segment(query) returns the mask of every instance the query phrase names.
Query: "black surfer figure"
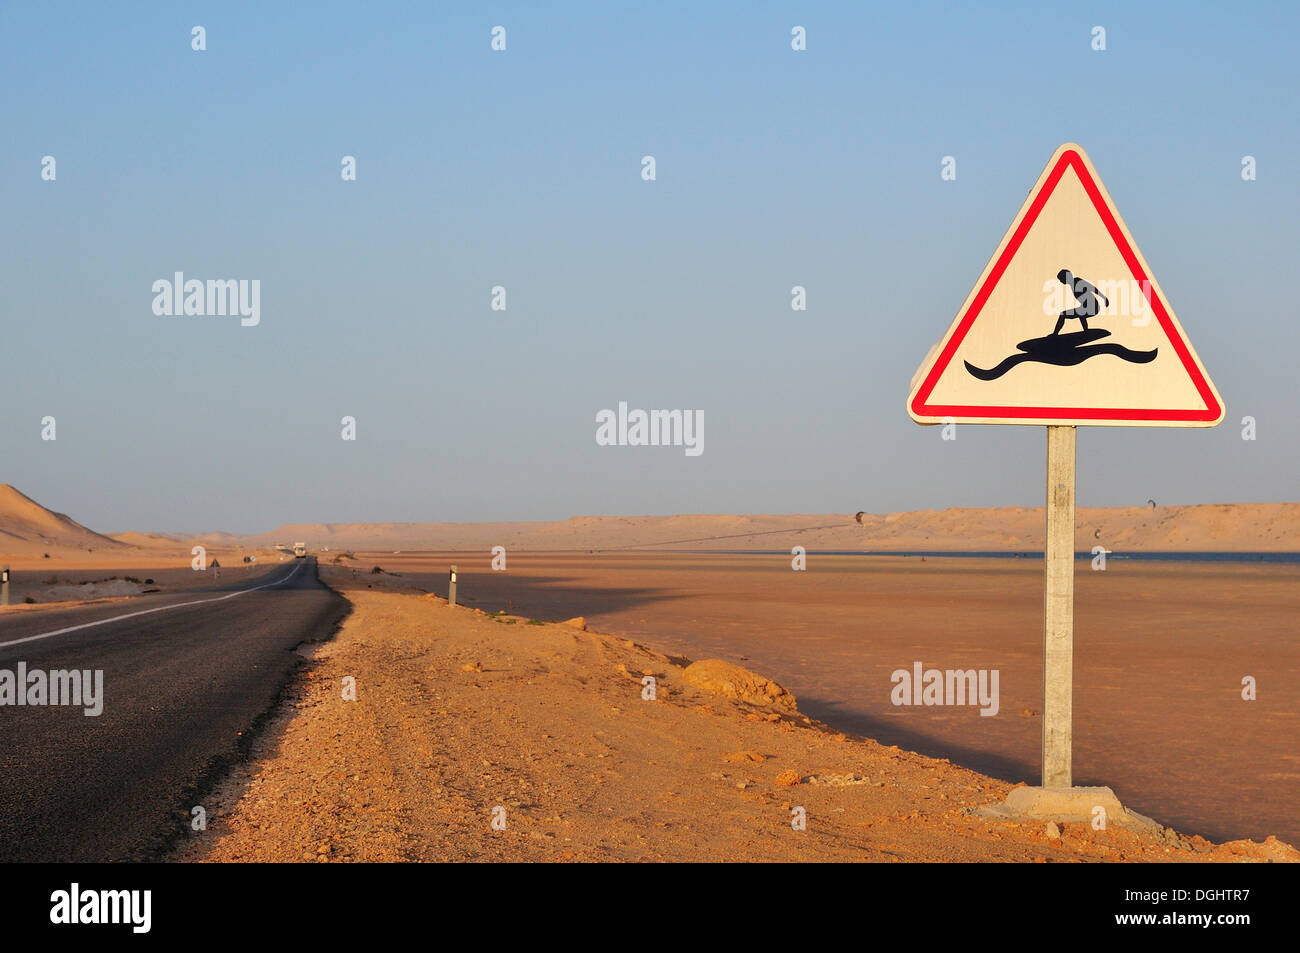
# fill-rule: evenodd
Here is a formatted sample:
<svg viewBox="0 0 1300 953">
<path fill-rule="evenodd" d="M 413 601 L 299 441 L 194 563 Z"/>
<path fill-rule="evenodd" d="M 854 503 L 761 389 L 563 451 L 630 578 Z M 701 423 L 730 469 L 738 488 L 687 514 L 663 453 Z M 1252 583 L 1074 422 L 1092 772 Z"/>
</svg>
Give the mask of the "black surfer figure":
<svg viewBox="0 0 1300 953">
<path fill-rule="evenodd" d="M 996 380 L 1021 363 L 1032 362 L 1063 367 L 1073 367 L 1098 355 L 1111 355 L 1129 363 L 1140 364 L 1150 363 L 1157 357 L 1158 349 L 1135 351 L 1115 342 L 1093 343 L 1110 336 L 1110 332 L 1101 328 L 1088 329 L 1088 319 L 1096 316 L 1101 309 L 1100 303 L 1109 306 L 1109 301 L 1091 282 L 1077 277 L 1067 268 L 1057 273 L 1058 280 L 1069 288 L 1077 301 L 1077 308 L 1060 312 L 1054 331 L 1048 335 L 1019 342 L 1016 346 L 1018 353 L 1012 354 L 991 368 L 982 368 L 965 361 L 965 367 L 972 376 L 985 381 Z M 1083 328 L 1079 333 L 1060 334 L 1066 319 L 1078 318 Z M 1036 324 L 1042 313 L 1038 310 L 1032 319 Z"/>
<path fill-rule="evenodd" d="M 1080 319 L 1082 330 L 1088 330 L 1087 319 L 1095 316 L 1100 309 L 1097 302 L 1098 297 L 1103 304 L 1108 306 L 1109 300 L 1099 292 L 1093 284 L 1082 278 L 1076 277 L 1067 269 L 1063 269 L 1057 273 L 1058 280 L 1069 288 L 1078 302 L 1078 306 L 1074 309 L 1061 312 L 1052 335 L 1058 335 L 1068 318 Z"/>
</svg>

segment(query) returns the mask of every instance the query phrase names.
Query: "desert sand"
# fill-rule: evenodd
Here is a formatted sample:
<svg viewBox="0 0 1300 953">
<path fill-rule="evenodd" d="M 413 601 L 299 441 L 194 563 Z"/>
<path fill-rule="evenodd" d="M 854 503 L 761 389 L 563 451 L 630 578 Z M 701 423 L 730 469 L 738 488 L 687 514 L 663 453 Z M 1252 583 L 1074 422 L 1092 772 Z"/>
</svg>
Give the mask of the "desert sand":
<svg viewBox="0 0 1300 953">
<path fill-rule="evenodd" d="M 844 732 L 964 765 L 1004 784 L 1037 780 L 1041 697 L 1042 563 L 1033 559 L 977 560 L 936 557 L 821 556 L 818 549 L 1041 549 L 1042 510 L 1024 509 L 932 511 L 881 516 L 779 516 L 585 517 L 554 523 L 452 524 L 310 524 L 243 538 L 224 534 L 99 534 L 0 485 L 0 563 L 13 565 L 12 604 L 0 612 L 29 612 L 57 603 L 126 598 L 146 590 L 181 591 L 239 582 L 245 555 L 257 555 L 259 567 L 290 558 L 272 547 L 307 539 L 329 575 L 358 592 L 371 585 L 446 592 L 446 567 L 459 565 L 461 603 L 552 621 L 583 615 L 600 631 L 685 658 L 715 657 L 754 667 L 792 690 L 804 714 Z M 1109 784 L 1129 806 L 1173 826 L 1218 840 L 1277 837 L 1300 843 L 1293 788 L 1300 775 L 1300 656 L 1294 634 L 1300 611 L 1300 567 L 1285 564 L 1141 563 L 1112 559 L 1103 573 L 1078 563 L 1075 680 L 1075 782 Z M 1219 505 L 1079 511 L 1078 550 L 1100 542 L 1113 550 L 1300 550 L 1300 504 Z M 917 663 L 942 668 L 996 669 L 1001 677 L 998 716 L 982 718 L 973 707 L 896 707 L 890 703 L 891 673 Z M 194 544 L 221 560 L 221 575 L 190 569 Z M 797 543 L 809 549 L 807 572 L 791 572 L 788 547 Z M 489 549 L 507 546 L 508 570 L 492 571 Z M 1249 675 L 1258 681 L 1258 700 L 1243 701 L 1240 681 Z M 691 550 L 759 550 L 720 556 Z M 383 542 L 369 553 L 349 542 Z"/>
<path fill-rule="evenodd" d="M 696 550 L 787 550 L 795 544 L 824 551 L 973 550 L 1041 550 L 1044 530 L 1043 508 L 1003 507 L 930 510 L 885 514 L 864 513 L 859 524 L 855 514 L 707 515 L 603 517 L 584 516 L 553 522 L 457 523 L 287 524 L 270 533 L 243 538 L 244 543 L 265 546 L 292 540 L 306 540 L 314 550 L 324 545 L 332 550 L 486 550 L 499 544 L 511 551 L 571 551 L 661 548 Z M 1099 544 L 1111 550 L 1181 551 L 1300 551 L 1300 503 L 1274 504 L 1212 504 L 1193 506 L 1080 507 L 1077 512 L 1076 550 L 1085 551 Z"/>
<path fill-rule="evenodd" d="M 632 554 L 519 554 L 508 557 L 506 572 L 494 571 L 487 553 L 356 554 L 363 575 L 376 565 L 392 574 L 371 576 L 446 594 L 446 567 L 457 564 L 459 602 L 491 611 L 503 609 L 549 621 L 583 615 L 599 630 L 692 658 L 718 657 L 756 668 L 794 691 L 804 712 L 845 731 L 953 761 L 1008 781 L 1037 782 L 1040 775 L 1042 574 L 1041 560 L 808 555 L 807 571 L 792 572 L 790 555 Z M 1111 561 L 1096 573 L 1082 560 L 1076 566 L 1074 767 L 1076 784 L 1106 783 L 1131 807 L 1173 825 L 1220 839 L 1274 835 L 1300 843 L 1294 787 L 1300 776 L 1300 650 L 1295 627 L 1300 614 L 1300 566 Z M 927 667 L 999 670 L 1001 710 L 991 718 L 970 707 L 899 707 L 891 704 L 891 673 L 920 661 Z M 1258 681 L 1258 700 L 1243 701 L 1241 679 L 1249 674 Z"/>
<path fill-rule="evenodd" d="M 130 533 L 106 535 L 89 529 L 65 515 L 49 510 L 8 484 L 0 484 L 0 564 L 11 567 L 10 606 L 0 608 L 0 612 L 34 611 L 45 605 L 118 599 L 153 591 L 173 592 L 203 589 L 238 581 L 243 576 L 290 557 L 269 546 L 249 545 L 224 533 L 200 536 Z M 193 546 L 204 546 L 206 569 L 195 572 Z M 243 563 L 244 556 L 257 557 L 255 566 Z"/>
<path fill-rule="evenodd" d="M 11 556 L 28 555 L 41 556 L 42 552 L 51 550 L 92 552 L 97 548 L 101 550 L 118 551 L 128 548 L 128 543 L 113 539 L 90 530 L 65 515 L 48 510 L 9 484 L 0 484 L 0 554 Z"/>
<path fill-rule="evenodd" d="M 560 521 L 452 523 L 323 523 L 285 524 L 269 532 L 241 536 L 223 532 L 171 533 L 130 531 L 103 535 L 43 506 L 8 484 L 0 484 L 0 557 L 14 564 L 37 565 L 49 558 L 70 565 L 105 565 L 146 555 L 172 560 L 188 553 L 194 544 L 225 555 L 275 553 L 275 546 L 305 541 L 313 552 L 370 551 L 483 551 L 499 545 L 513 552 L 612 551 L 646 549 L 701 551 L 780 551 L 799 544 L 811 551 L 1040 551 L 1043 537 L 1042 507 L 957 508 L 896 513 L 754 515 L 578 516 Z M 1098 545 L 1114 551 L 1300 552 L 1300 503 L 1189 505 L 1185 506 L 1081 507 L 1077 510 L 1076 550 L 1087 551 Z"/>
<path fill-rule="evenodd" d="M 352 601 L 355 610 L 298 681 L 280 714 L 255 745 L 255 761 L 237 770 L 208 802 L 208 830 L 189 834 L 176 859 L 217 861 L 670 860 L 713 861 L 1295 861 L 1300 853 L 1277 841 L 1218 845 L 1172 831 L 992 820 L 975 814 L 977 808 L 1004 799 L 1011 786 L 952 764 L 835 732 L 799 713 L 774 685 L 748 701 L 721 693 L 723 681 L 693 681 L 683 659 L 668 657 L 638 643 L 559 624 L 536 625 L 519 616 L 486 614 L 336 569 L 324 575 Z M 345 700 L 341 686 L 348 675 L 356 679 L 356 700 Z M 645 676 L 656 679 L 656 698 L 643 698 Z"/>
</svg>

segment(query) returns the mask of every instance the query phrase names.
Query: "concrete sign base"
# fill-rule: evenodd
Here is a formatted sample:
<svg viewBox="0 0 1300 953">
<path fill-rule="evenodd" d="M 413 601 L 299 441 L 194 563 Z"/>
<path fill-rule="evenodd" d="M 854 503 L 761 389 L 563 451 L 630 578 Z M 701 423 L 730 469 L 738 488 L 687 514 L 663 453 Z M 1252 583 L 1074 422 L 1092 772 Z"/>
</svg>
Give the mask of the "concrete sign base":
<svg viewBox="0 0 1300 953">
<path fill-rule="evenodd" d="M 1087 824 L 1091 824 L 1097 816 L 1097 807 L 1104 809 L 1105 823 L 1158 830 L 1162 827 L 1154 820 L 1124 808 L 1109 787 L 1104 786 L 1058 789 L 1024 786 L 1014 788 L 1003 803 L 978 809 L 976 813 L 981 816 L 1005 819 L 1039 819 Z"/>
</svg>

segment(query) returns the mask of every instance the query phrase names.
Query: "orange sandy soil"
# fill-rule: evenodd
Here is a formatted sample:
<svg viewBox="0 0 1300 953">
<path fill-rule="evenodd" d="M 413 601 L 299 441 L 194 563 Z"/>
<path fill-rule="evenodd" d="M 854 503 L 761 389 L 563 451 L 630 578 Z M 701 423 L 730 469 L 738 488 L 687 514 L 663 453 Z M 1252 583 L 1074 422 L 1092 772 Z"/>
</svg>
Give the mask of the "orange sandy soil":
<svg viewBox="0 0 1300 953">
<path fill-rule="evenodd" d="M 683 663 L 631 640 L 465 608 L 351 571 L 323 568 L 322 576 L 351 600 L 354 610 L 335 639 L 321 646 L 254 747 L 254 760 L 238 768 L 206 803 L 210 825 L 179 848 L 175 859 L 215 861 L 561 860 L 1184 861 L 1298 860 L 1300 853 L 1277 841 L 1212 845 L 1198 837 L 1068 824 L 1053 838 L 1044 822 L 1013 823 L 973 817 L 971 809 L 1003 799 L 1011 786 L 954 765 L 846 735 L 785 709 L 737 701 L 690 686 L 683 679 Z M 658 700 L 642 700 L 642 674 L 658 679 Z M 807 831 L 791 829 L 794 807 L 806 808 Z M 356 678 L 357 700 L 342 698 L 343 677 Z M 491 814 L 504 807 L 506 830 L 492 831 Z"/>
<path fill-rule="evenodd" d="M 789 554 L 509 554 L 506 572 L 492 572 L 487 549 L 476 553 L 358 554 L 355 565 L 401 573 L 393 580 L 446 595 L 446 567 L 457 563 L 461 603 L 555 621 L 584 615 L 595 629 L 691 658 L 721 658 L 759 670 L 794 692 L 803 712 L 838 729 L 955 762 L 1009 782 L 1038 783 L 1041 738 L 1043 570 L 1041 560 L 808 556 L 807 571 L 793 572 Z M 1109 785 L 1126 806 L 1178 828 L 1219 840 L 1277 837 L 1300 845 L 1300 630 L 1300 566 L 1161 563 L 1109 560 L 1105 572 L 1093 572 L 1086 560 L 1075 564 L 1074 783 Z M 896 707 L 890 702 L 891 673 L 920 661 L 927 667 L 1000 670 L 999 715 L 984 718 L 972 707 Z M 1243 701 L 1241 679 L 1250 674 L 1258 681 L 1258 700 Z"/>
</svg>

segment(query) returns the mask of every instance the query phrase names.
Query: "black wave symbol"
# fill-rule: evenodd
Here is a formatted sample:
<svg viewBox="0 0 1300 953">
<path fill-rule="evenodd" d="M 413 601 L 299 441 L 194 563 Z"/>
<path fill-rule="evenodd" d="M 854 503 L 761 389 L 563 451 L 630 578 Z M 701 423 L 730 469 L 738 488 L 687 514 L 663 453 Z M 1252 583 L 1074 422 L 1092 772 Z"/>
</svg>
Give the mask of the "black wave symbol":
<svg viewBox="0 0 1300 953">
<path fill-rule="evenodd" d="M 1149 363 L 1157 357 L 1158 349 L 1147 351 L 1135 351 L 1115 343 L 1095 344 L 1089 343 L 1110 335 L 1108 330 L 1094 328 L 1089 330 L 1065 334 L 1054 334 L 1021 342 L 1016 346 L 1022 353 L 1009 356 L 993 368 L 983 369 L 964 361 L 968 373 L 982 380 L 993 380 L 1002 376 L 1012 368 L 1026 361 L 1031 361 L 1061 366 L 1073 366 L 1099 355 L 1110 354 L 1132 363 Z"/>
</svg>

